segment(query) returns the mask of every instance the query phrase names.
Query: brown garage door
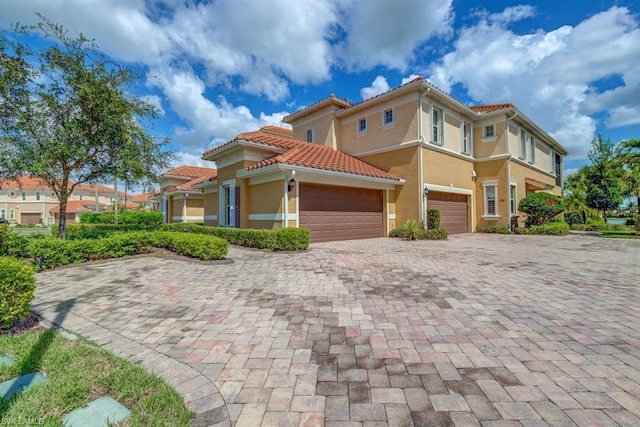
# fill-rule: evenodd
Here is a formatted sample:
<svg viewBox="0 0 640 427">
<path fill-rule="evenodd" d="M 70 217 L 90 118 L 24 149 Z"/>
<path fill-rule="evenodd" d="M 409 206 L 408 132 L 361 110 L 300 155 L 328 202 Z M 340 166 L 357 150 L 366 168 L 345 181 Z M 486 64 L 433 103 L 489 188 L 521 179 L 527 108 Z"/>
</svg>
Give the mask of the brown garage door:
<svg viewBox="0 0 640 427">
<path fill-rule="evenodd" d="M 464 233 L 468 232 L 468 212 L 467 195 L 437 192 L 429 192 L 428 195 L 427 205 L 428 209 L 440 209 L 441 225 L 449 234 Z"/>
<path fill-rule="evenodd" d="M 21 213 L 21 221 L 20 219 L 21 224 L 26 225 L 38 225 L 41 218 L 41 213 Z"/>
<path fill-rule="evenodd" d="M 367 238 L 383 236 L 383 198 L 381 190 L 375 190 L 333 186 L 326 186 L 300 183 L 299 217 L 301 226 L 309 228 L 311 232 L 311 242 L 317 242 Z"/>
</svg>

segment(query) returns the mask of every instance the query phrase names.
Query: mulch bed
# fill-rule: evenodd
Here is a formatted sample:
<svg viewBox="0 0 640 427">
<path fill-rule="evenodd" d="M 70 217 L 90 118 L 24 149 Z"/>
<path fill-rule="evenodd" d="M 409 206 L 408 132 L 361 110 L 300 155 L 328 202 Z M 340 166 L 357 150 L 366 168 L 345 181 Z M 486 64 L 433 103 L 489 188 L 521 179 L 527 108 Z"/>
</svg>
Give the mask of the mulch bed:
<svg viewBox="0 0 640 427">
<path fill-rule="evenodd" d="M 16 322 L 11 328 L 7 329 L 0 329 L 0 335 L 9 334 L 18 334 L 22 332 L 30 330 L 39 328 L 40 318 L 37 314 L 32 313 L 20 321 Z"/>
</svg>

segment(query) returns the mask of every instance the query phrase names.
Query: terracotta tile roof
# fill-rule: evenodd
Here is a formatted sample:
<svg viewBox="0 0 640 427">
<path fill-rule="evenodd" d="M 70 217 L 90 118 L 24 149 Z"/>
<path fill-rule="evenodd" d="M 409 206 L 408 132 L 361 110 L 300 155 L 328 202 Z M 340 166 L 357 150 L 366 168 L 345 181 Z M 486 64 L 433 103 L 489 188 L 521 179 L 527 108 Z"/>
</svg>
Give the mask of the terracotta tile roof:
<svg viewBox="0 0 640 427">
<path fill-rule="evenodd" d="M 293 113 L 286 116 L 282 119 L 285 124 L 289 120 L 303 112 L 311 110 L 321 106 L 323 104 L 329 105 L 332 104 L 338 104 L 344 108 L 348 108 L 353 105 L 347 98 L 339 98 L 333 93 L 327 97 L 316 102 Z"/>
<path fill-rule="evenodd" d="M 73 213 L 94 212 L 96 207 L 95 201 L 87 200 L 79 201 L 81 200 L 68 200 L 66 209 L 68 213 Z M 59 204 L 50 209 L 50 212 L 55 213 L 59 213 Z M 107 206 L 103 204 L 99 203 L 98 204 L 101 212 Z"/>
<path fill-rule="evenodd" d="M 193 186 L 201 183 L 207 180 L 213 180 L 217 178 L 217 169 L 209 169 L 209 172 L 203 174 L 187 182 L 176 187 L 176 190 L 180 190 L 184 191 L 187 190 L 202 191 L 200 190 L 193 189 Z"/>
<path fill-rule="evenodd" d="M 50 190 L 50 187 L 45 182 L 38 178 L 26 175 L 22 175 L 13 180 L 2 178 L 0 178 L 0 188 L 10 188 L 28 190 L 34 190 L 43 189 Z M 92 184 L 77 184 L 74 190 L 82 190 L 91 192 L 95 192 L 95 186 Z M 108 193 L 113 194 L 114 191 L 113 187 L 106 186 L 98 184 L 97 186 L 99 193 Z M 119 192 L 119 195 L 124 198 L 124 192 Z M 69 182 L 69 187 L 75 183 Z"/>
<path fill-rule="evenodd" d="M 289 137 L 281 136 L 261 130 L 238 135 L 235 140 L 242 139 L 283 149 L 286 151 L 251 165 L 247 170 L 255 170 L 273 164 L 285 164 L 346 173 L 355 175 L 366 176 L 396 180 L 400 181 L 400 178 L 390 173 L 349 155 L 329 147 L 302 141 Z"/>
<path fill-rule="evenodd" d="M 160 175 L 165 176 L 179 176 L 187 178 L 197 178 L 211 173 L 215 170 L 217 172 L 215 168 L 209 168 L 184 165 L 165 171 Z"/>
<path fill-rule="evenodd" d="M 507 108 L 512 108 L 515 106 L 511 103 L 504 103 L 500 104 L 493 104 L 477 106 L 470 106 L 469 108 L 479 114 L 492 112 L 495 111 Z"/>
<path fill-rule="evenodd" d="M 138 195 L 131 198 L 132 203 L 133 202 L 144 202 L 149 201 L 149 199 L 157 194 L 155 191 L 151 191 L 153 192 L 149 192 Z"/>
</svg>

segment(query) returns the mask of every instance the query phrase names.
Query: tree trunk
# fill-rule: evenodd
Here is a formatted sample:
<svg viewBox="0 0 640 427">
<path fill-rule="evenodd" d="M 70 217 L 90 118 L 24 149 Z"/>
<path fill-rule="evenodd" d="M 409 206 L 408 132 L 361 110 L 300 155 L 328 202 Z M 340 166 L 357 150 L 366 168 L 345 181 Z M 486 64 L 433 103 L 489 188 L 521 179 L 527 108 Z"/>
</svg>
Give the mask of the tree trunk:
<svg viewBox="0 0 640 427">
<path fill-rule="evenodd" d="M 58 232 L 57 237 L 61 239 L 66 239 L 66 216 L 68 196 L 68 193 L 66 189 L 61 189 L 59 196 L 59 221 Z"/>
<path fill-rule="evenodd" d="M 607 220 L 606 209 L 603 209 L 602 214 L 603 212 L 603 219 L 606 225 Z"/>
<path fill-rule="evenodd" d="M 114 202 L 115 200 L 114 207 L 114 219 L 115 225 L 118 225 L 118 205 L 119 201 L 118 198 L 117 179 L 115 179 L 114 182 Z"/>
</svg>

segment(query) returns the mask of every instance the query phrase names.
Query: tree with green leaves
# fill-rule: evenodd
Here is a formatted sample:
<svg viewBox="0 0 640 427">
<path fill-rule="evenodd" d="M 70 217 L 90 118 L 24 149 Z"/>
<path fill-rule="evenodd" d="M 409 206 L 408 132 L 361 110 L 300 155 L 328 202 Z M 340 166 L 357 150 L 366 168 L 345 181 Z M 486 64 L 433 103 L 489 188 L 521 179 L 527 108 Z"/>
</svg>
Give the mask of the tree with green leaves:
<svg viewBox="0 0 640 427">
<path fill-rule="evenodd" d="M 624 171 L 617 157 L 616 145 L 609 139 L 605 140 L 601 135 L 598 136 L 592 140 L 592 147 L 588 153 L 588 157 L 592 164 L 583 167 L 586 187 L 586 202 L 589 207 L 596 209 L 600 211 L 605 222 L 606 222 L 607 211 L 618 208 L 623 201 L 621 181 L 623 176 Z"/>
<path fill-rule="evenodd" d="M 629 139 L 621 142 L 618 146 L 619 161 L 624 165 L 624 173 L 622 179 L 623 195 L 627 197 L 636 197 L 636 207 L 640 207 L 640 140 L 636 139 Z M 638 210 L 637 215 L 640 215 L 640 210 Z"/>
<path fill-rule="evenodd" d="M 143 124 L 155 118 L 157 113 L 154 107 L 130 92 L 138 77 L 129 68 L 113 62 L 100 52 L 94 42 L 80 34 L 73 38 L 62 27 L 39 15 L 42 21 L 34 27 L 20 27 L 16 25 L 0 33 L 0 139 L 0 176 L 11 177 L 26 174 L 39 178 L 50 187 L 59 199 L 60 211 L 59 237 L 64 239 L 66 231 L 66 208 L 68 199 L 78 184 L 113 178 L 124 178 L 124 172 L 137 181 L 146 178 L 151 179 L 170 163 L 171 153 L 162 150 L 167 141 L 157 141 L 148 134 Z M 52 43 L 40 49 L 31 48 L 27 40 L 37 32 Z"/>
</svg>

